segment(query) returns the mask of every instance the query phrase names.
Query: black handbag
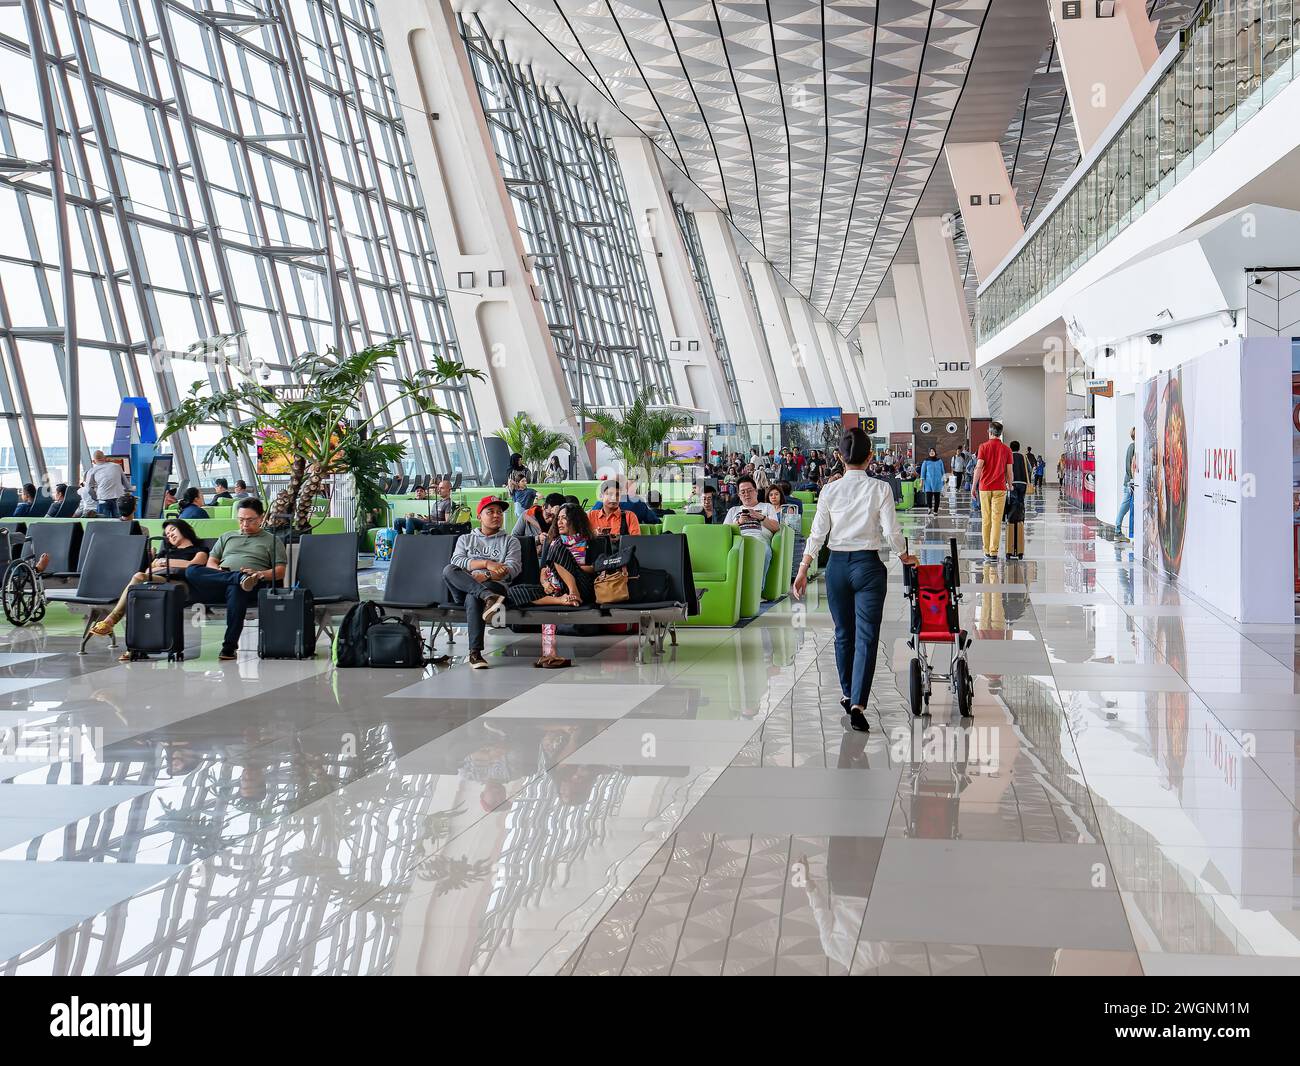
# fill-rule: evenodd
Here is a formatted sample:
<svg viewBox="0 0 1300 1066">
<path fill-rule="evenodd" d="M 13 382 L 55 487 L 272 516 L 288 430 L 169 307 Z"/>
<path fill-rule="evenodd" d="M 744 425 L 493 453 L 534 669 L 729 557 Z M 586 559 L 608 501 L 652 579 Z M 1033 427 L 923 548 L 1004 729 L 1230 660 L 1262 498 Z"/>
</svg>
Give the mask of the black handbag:
<svg viewBox="0 0 1300 1066">
<path fill-rule="evenodd" d="M 420 667 L 424 665 L 423 640 L 415 626 L 399 618 L 385 618 L 368 627 L 365 637 L 367 665 L 371 667 L 388 668 Z"/>
<path fill-rule="evenodd" d="M 635 603 L 660 603 L 672 600 L 670 575 L 667 571 L 648 567 L 641 567 L 637 576 L 630 584 L 630 602 Z"/>
<path fill-rule="evenodd" d="M 620 539 L 620 544 L 616 549 L 599 556 L 594 560 L 593 567 L 596 574 L 612 573 L 621 570 L 627 570 L 629 577 L 636 576 L 640 569 L 636 559 L 636 549 L 634 544 L 623 544 Z"/>
</svg>

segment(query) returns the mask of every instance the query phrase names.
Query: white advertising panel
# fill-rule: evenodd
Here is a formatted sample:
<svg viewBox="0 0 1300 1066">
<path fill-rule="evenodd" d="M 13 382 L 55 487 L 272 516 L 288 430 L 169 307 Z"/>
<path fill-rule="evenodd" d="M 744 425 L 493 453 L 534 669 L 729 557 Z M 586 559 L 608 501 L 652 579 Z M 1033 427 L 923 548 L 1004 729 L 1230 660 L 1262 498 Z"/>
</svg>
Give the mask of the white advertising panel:
<svg viewBox="0 0 1300 1066">
<path fill-rule="evenodd" d="M 1175 578 L 1181 586 L 1232 617 L 1247 622 L 1289 622 L 1294 614 L 1288 586 L 1278 576 L 1290 573 L 1290 531 L 1286 524 L 1290 503 L 1289 404 L 1290 366 L 1288 346 L 1275 340 L 1251 339 L 1228 345 L 1148 379 L 1138 389 L 1139 519 L 1135 533 L 1140 553 L 1148 565 Z"/>
</svg>

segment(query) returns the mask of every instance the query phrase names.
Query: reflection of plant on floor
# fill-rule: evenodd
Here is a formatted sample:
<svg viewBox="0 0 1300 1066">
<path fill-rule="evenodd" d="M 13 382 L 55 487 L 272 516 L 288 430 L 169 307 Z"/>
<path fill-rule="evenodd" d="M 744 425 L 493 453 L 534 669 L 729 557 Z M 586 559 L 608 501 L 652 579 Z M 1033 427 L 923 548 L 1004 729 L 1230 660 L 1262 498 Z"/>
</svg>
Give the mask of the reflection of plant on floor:
<svg viewBox="0 0 1300 1066">
<path fill-rule="evenodd" d="M 451 837 L 455 819 L 465 814 L 466 809 L 462 804 L 452 809 L 433 812 L 424 819 L 424 836 L 421 842 L 421 847 L 426 855 L 432 855 L 440 845 Z"/>
<path fill-rule="evenodd" d="M 434 883 L 436 887 L 435 896 L 442 896 L 459 889 L 485 881 L 492 875 L 493 863 L 491 859 L 470 860 L 466 855 L 458 858 L 440 853 L 430 858 L 417 869 L 417 875 L 420 879 Z"/>
</svg>

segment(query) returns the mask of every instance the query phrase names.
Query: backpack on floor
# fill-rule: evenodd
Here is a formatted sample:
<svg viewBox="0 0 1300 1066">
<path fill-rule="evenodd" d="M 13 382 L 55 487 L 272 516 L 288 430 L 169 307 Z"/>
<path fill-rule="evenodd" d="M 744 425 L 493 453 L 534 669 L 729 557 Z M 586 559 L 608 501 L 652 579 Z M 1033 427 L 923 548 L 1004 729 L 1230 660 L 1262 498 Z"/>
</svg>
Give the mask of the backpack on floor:
<svg viewBox="0 0 1300 1066">
<path fill-rule="evenodd" d="M 335 641 L 334 656 L 336 665 L 341 668 L 362 667 L 367 666 L 366 649 L 366 633 L 383 618 L 383 612 L 375 602 L 363 601 L 350 608 L 338 630 Z"/>
</svg>

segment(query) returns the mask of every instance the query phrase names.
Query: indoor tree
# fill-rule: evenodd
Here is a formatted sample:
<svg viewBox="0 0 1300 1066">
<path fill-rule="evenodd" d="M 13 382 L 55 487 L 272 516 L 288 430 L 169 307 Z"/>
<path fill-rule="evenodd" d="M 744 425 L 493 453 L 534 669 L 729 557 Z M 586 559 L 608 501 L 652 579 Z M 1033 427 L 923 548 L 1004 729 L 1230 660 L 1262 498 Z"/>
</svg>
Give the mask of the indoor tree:
<svg viewBox="0 0 1300 1066">
<path fill-rule="evenodd" d="M 583 439 L 601 441 L 621 459 L 626 477 L 635 478 L 642 470 L 647 481 L 653 480 L 656 470 L 666 464 L 666 442 L 670 434 L 694 424 L 692 417 L 681 412 L 655 405 L 659 390 L 651 386 L 638 390 L 630 404 L 620 410 L 581 408 L 579 413 L 590 425 Z"/>
<path fill-rule="evenodd" d="M 529 472 L 530 480 L 540 480 L 542 464 L 556 451 L 571 445 L 571 440 L 565 433 L 539 427 L 521 411 L 495 433 L 507 446 L 512 453 L 518 453 Z"/>
<path fill-rule="evenodd" d="M 161 440 L 203 424 L 218 423 L 225 431 L 204 458 L 205 466 L 262 448 L 263 461 L 282 460 L 290 479 L 268 508 L 268 526 L 306 529 L 310 524 L 312 502 L 328 476 L 348 471 L 356 483 L 358 524 L 364 525 L 372 508 L 382 505 L 383 481 L 405 455 L 406 445 L 395 438 L 393 431 L 419 414 L 458 421 L 460 416 L 434 401 L 437 389 L 483 375 L 435 353 L 427 366 L 406 377 L 395 372 L 398 354 L 406 339 L 397 336 L 346 355 L 331 347 L 324 354 L 306 353 L 291 361 L 288 380 L 303 383 L 304 389 L 289 395 L 251 379 L 225 390 L 208 394 L 208 382 L 197 381 L 168 418 Z M 393 374 L 396 386 L 386 391 L 366 388 Z"/>
</svg>

